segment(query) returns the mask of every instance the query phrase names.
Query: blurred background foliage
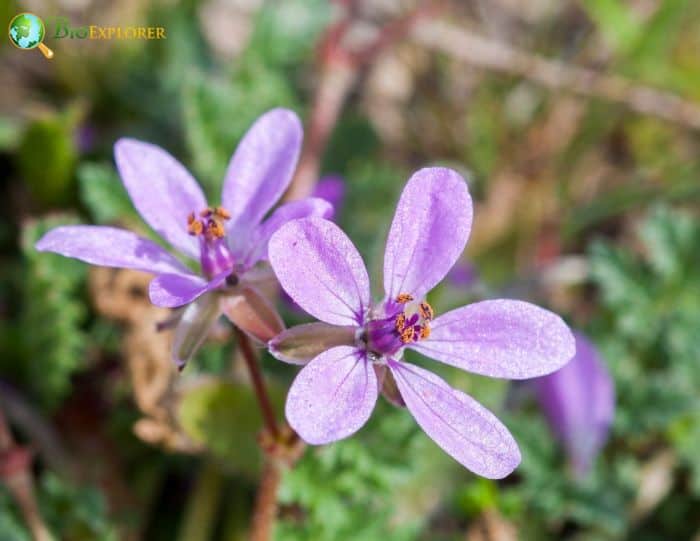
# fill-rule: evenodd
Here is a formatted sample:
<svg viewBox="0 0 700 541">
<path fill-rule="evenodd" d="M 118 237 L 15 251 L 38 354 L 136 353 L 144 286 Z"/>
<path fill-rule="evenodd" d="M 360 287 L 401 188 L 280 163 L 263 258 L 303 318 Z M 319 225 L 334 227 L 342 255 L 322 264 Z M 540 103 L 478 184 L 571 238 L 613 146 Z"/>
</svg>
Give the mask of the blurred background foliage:
<svg viewBox="0 0 700 541">
<path fill-rule="evenodd" d="M 435 52 L 408 36 L 391 45 L 365 66 L 337 121 L 321 163 L 322 173 L 340 173 L 348 186 L 338 219 L 375 271 L 399 191 L 413 169 L 437 162 L 467 174 L 476 205 L 474 230 L 464 260 L 478 269 L 476 283 L 446 282 L 431 299 L 439 312 L 471 300 L 498 295 L 535 301 L 562 314 L 597 344 L 616 382 L 617 408 L 610 439 L 587 478 L 573 479 L 526 382 L 513 385 L 438 367 L 441 374 L 504 417 L 522 448 L 523 464 L 501 483 L 477 478 L 442 453 L 418 428 L 407 413 L 382 402 L 368 426 L 352 439 L 307 451 L 297 467 L 284 476 L 277 540 L 479 540 L 546 539 L 663 541 L 700 539 L 700 142 L 697 129 L 632 111 L 622 103 L 542 87 L 535 79 L 475 67 L 449 54 Z M 228 158 L 252 120 L 272 106 L 289 106 L 308 119 L 320 75 L 319 42 L 340 9 L 323 0 L 186 0 L 111 2 L 100 0 L 1 2 L 4 20 L 25 9 L 48 20 L 47 42 L 57 53 L 52 62 L 1 42 L 0 161 L 5 172 L 0 207 L 0 403 L 19 441 L 34 448 L 37 502 L 48 526 L 60 540 L 244 540 L 260 467 L 255 439 L 260 425 L 251 391 L 233 347 L 231 329 L 222 324 L 188 370 L 177 377 L 168 361 L 169 334 L 153 330 L 169 313 L 150 306 L 145 295 L 148 279 L 134 272 L 113 272 L 32 250 L 33 242 L 47 229 L 61 223 L 119 224 L 150 234 L 132 208 L 112 163 L 111 147 L 118 136 L 134 136 L 162 145 L 190 167 L 215 202 Z M 700 102 L 700 4 L 689 0 L 472 0 L 449 4 L 451 24 L 564 64 L 590 67 Z M 52 18 L 65 15 L 75 24 L 150 24 L 167 28 L 166 41 L 99 42 L 51 39 Z M 359 1 L 359 36 L 413 8 L 409 0 Z M 30 539 L 8 491 L 0 487 L 0 540 Z M 261 360 L 279 405 L 296 370 L 266 357 Z M 285 308 L 289 324 L 304 318 Z"/>
</svg>

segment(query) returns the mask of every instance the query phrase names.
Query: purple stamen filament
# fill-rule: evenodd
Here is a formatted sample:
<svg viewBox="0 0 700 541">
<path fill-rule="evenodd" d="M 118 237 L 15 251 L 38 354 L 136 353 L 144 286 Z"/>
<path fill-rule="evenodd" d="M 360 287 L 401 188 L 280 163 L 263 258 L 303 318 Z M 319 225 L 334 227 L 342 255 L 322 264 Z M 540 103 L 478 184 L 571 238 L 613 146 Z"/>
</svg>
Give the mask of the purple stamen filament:
<svg viewBox="0 0 700 541">
<path fill-rule="evenodd" d="M 200 212 L 198 219 L 193 211 L 187 218 L 188 233 L 193 236 L 200 237 L 200 262 L 205 275 L 212 277 L 233 268 L 233 257 L 225 240 L 226 231 L 224 222 L 230 219 L 230 212 L 220 206 L 214 208 L 210 207 Z"/>
</svg>

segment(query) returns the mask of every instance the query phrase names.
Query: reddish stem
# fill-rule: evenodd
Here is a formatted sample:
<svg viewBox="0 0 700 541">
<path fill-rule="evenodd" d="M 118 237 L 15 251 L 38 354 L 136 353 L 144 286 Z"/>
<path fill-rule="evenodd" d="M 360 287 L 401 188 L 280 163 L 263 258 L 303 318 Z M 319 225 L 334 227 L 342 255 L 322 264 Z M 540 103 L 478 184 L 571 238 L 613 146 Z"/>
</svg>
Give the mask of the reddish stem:
<svg viewBox="0 0 700 541">
<path fill-rule="evenodd" d="M 257 358 L 249 338 L 243 331 L 235 327 L 237 342 L 247 366 L 255 394 L 256 395 L 266 428 L 269 433 L 274 439 L 278 438 L 280 433 L 278 428 L 274 410 L 258 362 Z"/>
</svg>

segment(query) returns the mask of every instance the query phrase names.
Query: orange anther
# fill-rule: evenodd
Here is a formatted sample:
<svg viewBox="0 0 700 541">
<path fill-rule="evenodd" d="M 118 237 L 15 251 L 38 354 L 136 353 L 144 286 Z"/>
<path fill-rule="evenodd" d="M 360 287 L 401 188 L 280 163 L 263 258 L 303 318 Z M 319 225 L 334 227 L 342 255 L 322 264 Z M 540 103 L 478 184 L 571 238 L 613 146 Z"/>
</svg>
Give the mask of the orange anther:
<svg viewBox="0 0 700 541">
<path fill-rule="evenodd" d="M 395 328 L 400 334 L 404 329 L 405 327 L 406 317 L 404 313 L 400 313 L 397 317 L 395 321 Z"/>
<path fill-rule="evenodd" d="M 419 311 L 421 316 L 424 320 L 431 321 L 434 317 L 434 311 L 430 304 L 424 301 L 420 303 L 419 307 Z"/>
<path fill-rule="evenodd" d="M 229 212 L 223 207 L 219 206 L 214 210 L 214 214 L 218 217 L 224 220 L 228 220 L 231 216 Z"/>
<path fill-rule="evenodd" d="M 203 233 L 203 225 L 201 221 L 197 220 L 192 217 L 193 219 L 190 221 L 188 217 L 188 232 L 190 235 L 197 236 Z"/>
<path fill-rule="evenodd" d="M 402 332 L 401 330 L 400 336 L 402 343 L 406 344 L 414 341 L 414 333 L 415 335 L 414 328 L 411 326 L 404 328 Z"/>
<path fill-rule="evenodd" d="M 409 294 L 406 293 L 402 293 L 397 296 L 396 301 L 397 303 L 404 304 L 413 300 L 415 298 Z"/>
<path fill-rule="evenodd" d="M 430 337 L 431 331 L 430 327 L 427 323 L 420 328 L 420 330 L 419 339 L 422 340 L 426 339 Z"/>
</svg>

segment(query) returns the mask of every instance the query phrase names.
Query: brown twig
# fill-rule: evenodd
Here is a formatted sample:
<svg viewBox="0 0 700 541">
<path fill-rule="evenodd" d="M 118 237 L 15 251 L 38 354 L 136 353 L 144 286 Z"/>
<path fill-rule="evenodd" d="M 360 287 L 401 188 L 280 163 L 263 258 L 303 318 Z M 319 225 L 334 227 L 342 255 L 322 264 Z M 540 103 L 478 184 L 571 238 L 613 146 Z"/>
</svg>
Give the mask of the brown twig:
<svg viewBox="0 0 700 541">
<path fill-rule="evenodd" d="M 13 437 L 2 410 L 0 410 L 0 479 L 6 485 L 16 502 L 32 535 L 34 541 L 53 541 L 53 537 L 41 517 L 34 493 L 33 480 L 31 469 L 32 453 L 29 448 L 16 445 Z"/>
<path fill-rule="evenodd" d="M 444 21 L 424 19 L 413 27 L 413 37 L 419 44 L 444 53 L 472 65 L 526 78 L 552 89 L 561 89 L 585 96 L 590 96 L 621 104 L 639 113 L 653 115 L 669 121 L 695 129 L 700 129 L 700 106 L 668 92 L 637 84 L 621 76 L 604 74 L 591 69 L 566 65 L 531 53 L 518 50 L 506 44 L 483 37 L 466 29 Z"/>
<path fill-rule="evenodd" d="M 263 419 L 267 430 L 274 439 L 278 439 L 280 435 L 273 407 L 259 366 L 257 357 L 254 351 L 249 337 L 242 331 L 235 326 L 235 331 L 237 342 L 247 367 L 251 380 L 255 394 L 257 398 Z"/>
<path fill-rule="evenodd" d="M 304 144 L 295 176 L 285 197 L 286 201 L 310 196 L 319 176 L 321 159 L 331 133 L 336 124 L 347 98 L 358 79 L 362 70 L 368 65 L 384 50 L 407 35 L 412 27 L 418 19 L 436 9 L 437 1 L 423 1 L 416 9 L 381 28 L 376 39 L 353 50 L 345 42 L 346 35 L 353 25 L 357 16 L 356 2 L 346 2 L 346 13 L 342 19 L 328 28 L 320 42 L 319 48 L 320 76 L 314 95 Z"/>
</svg>

